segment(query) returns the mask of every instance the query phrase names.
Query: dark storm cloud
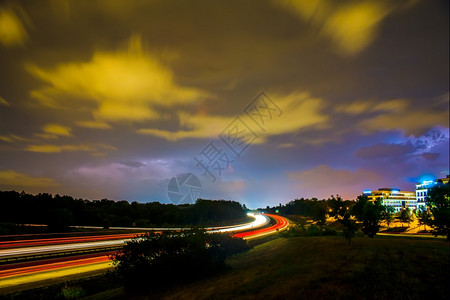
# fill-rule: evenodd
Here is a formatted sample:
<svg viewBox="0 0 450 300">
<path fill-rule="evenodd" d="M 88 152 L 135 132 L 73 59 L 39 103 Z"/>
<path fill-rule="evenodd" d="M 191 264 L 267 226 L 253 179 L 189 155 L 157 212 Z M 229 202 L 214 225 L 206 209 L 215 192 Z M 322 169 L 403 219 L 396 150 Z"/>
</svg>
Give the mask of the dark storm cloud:
<svg viewBox="0 0 450 300">
<path fill-rule="evenodd" d="M 385 144 L 381 143 L 372 146 L 358 149 L 355 154 L 357 157 L 365 159 L 388 158 L 394 159 L 403 156 L 410 154 L 414 152 L 415 148 L 411 143 L 403 144 Z"/>
<path fill-rule="evenodd" d="M 135 168 L 139 168 L 147 165 L 145 164 L 140 162 L 134 161 L 129 161 L 127 162 L 120 162 L 120 164 L 128 167 Z"/>
<path fill-rule="evenodd" d="M 422 157 L 428 160 L 433 161 L 438 159 L 440 155 L 440 153 L 425 153 L 421 154 Z"/>
<path fill-rule="evenodd" d="M 10 30 L 0 32 L 0 174 L 6 188 L 19 189 L 16 182 L 27 181 L 23 186 L 34 191 L 69 193 L 86 197 L 103 197 L 166 201 L 166 182 L 179 172 L 200 172 L 192 158 L 237 116 L 244 117 L 243 109 L 264 89 L 284 111 L 281 118 L 272 122 L 243 156 L 236 160 L 231 171 L 217 185 L 204 181 L 206 196 L 241 200 L 253 206 L 282 202 L 301 195 L 318 195 L 323 192 L 306 178 L 333 180 L 334 175 L 344 178 L 337 184 L 321 183 L 350 198 L 360 192 L 364 181 L 352 180 L 366 176 L 374 182 L 402 186 L 407 178 L 425 172 L 439 175 L 448 165 L 448 8 L 440 1 L 227 1 L 34 1 L 11 5 L 0 5 L 0 20 L 12 20 Z M 391 160 L 389 167 L 377 163 L 379 158 Z M 388 168 L 389 178 L 381 176 Z"/>
</svg>

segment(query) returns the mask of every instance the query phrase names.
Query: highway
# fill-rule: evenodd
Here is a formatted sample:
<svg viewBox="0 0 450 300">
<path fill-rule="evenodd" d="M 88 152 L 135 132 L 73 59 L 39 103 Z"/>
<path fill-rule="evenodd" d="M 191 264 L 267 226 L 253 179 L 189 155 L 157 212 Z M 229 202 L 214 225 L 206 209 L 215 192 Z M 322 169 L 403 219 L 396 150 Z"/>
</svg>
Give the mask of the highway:
<svg viewBox="0 0 450 300">
<path fill-rule="evenodd" d="M 117 239 L 128 239 L 133 237 L 137 235 L 142 233 L 138 232 L 135 233 L 119 234 L 108 235 L 92 236 L 66 237 L 64 238 L 56 238 L 36 239 L 26 240 L 4 241 L 0 241 L 0 249 L 14 248 L 19 247 L 36 246 L 58 244 L 68 244 L 97 241 Z"/>
<path fill-rule="evenodd" d="M 269 214 L 265 214 L 265 216 L 267 216 L 275 220 L 275 224 L 267 228 L 256 229 L 254 230 L 238 233 L 237 232 L 234 236 L 243 238 L 244 239 L 252 239 L 263 236 L 271 234 L 285 229 L 288 227 L 289 223 L 287 219 L 281 216 L 277 215 Z"/>
<path fill-rule="evenodd" d="M 105 253 L 97 253 L 95 254 L 87 254 L 69 257 L 56 258 L 33 262 L 16 263 L 0 266 L 0 291 L 4 288 L 11 287 L 27 283 L 51 279 L 59 277 L 75 275 L 82 273 L 88 272 L 105 270 L 113 266 Z M 0 242 L 0 261 L 13 260 L 22 257 L 36 256 L 37 257 L 48 254 L 65 253 L 69 251 L 85 251 L 99 248 L 107 250 L 109 246 L 118 248 L 137 235 L 136 234 L 124 234 L 96 236 L 44 239 Z M 254 217 L 254 221 L 244 224 L 229 226 L 206 228 L 210 232 L 226 232 L 235 233 L 234 236 L 246 239 L 250 239 L 274 233 L 280 230 L 287 228 L 288 222 L 286 219 L 277 215 L 267 214 L 251 214 L 250 216 Z M 275 224 L 271 226 L 267 227 L 270 221 L 269 217 L 275 220 Z M 168 228 L 157 228 L 161 230 Z"/>
</svg>

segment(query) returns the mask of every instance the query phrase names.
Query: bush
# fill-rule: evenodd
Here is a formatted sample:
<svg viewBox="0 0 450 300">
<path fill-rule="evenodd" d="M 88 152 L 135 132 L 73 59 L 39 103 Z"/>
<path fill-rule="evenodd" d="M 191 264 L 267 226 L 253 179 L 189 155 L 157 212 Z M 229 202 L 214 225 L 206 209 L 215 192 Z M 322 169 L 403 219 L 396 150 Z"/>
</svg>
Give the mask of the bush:
<svg viewBox="0 0 450 300">
<path fill-rule="evenodd" d="M 82 297 L 85 296 L 85 292 L 83 288 L 78 286 L 72 287 L 70 287 L 66 285 L 61 290 L 62 295 L 64 298 L 65 299 L 77 299 Z"/>
<path fill-rule="evenodd" d="M 318 236 L 322 236 L 337 235 L 337 231 L 333 229 L 329 228 L 325 226 L 321 229 L 319 226 L 312 224 L 308 226 L 300 225 L 290 227 L 290 228 L 282 233 L 283 238 L 284 237 L 301 237 Z"/>
<path fill-rule="evenodd" d="M 243 239 L 233 237 L 228 234 L 208 234 L 204 229 L 193 229 L 188 231 L 164 233 L 160 234 L 150 233 L 136 237 L 125 245 L 123 249 L 111 257 L 118 273 L 123 278 L 126 289 L 133 289 L 153 287 L 163 287 L 174 283 L 192 280 L 221 269 L 225 266 L 225 257 L 248 250 L 249 246 Z"/>
<path fill-rule="evenodd" d="M 335 236 L 339 233 L 337 231 L 333 229 L 328 227 L 324 227 L 322 234 L 324 236 Z"/>
</svg>

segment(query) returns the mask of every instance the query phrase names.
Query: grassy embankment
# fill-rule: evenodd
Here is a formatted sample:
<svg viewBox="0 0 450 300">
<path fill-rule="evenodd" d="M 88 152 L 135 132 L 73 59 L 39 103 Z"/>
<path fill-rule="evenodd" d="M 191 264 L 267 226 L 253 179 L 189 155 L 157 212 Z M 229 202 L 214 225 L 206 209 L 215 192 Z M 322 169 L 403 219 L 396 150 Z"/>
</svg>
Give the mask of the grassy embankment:
<svg viewBox="0 0 450 300">
<path fill-rule="evenodd" d="M 179 286 L 172 290 L 146 296 L 137 296 L 136 299 L 146 298 L 193 299 L 233 299 L 237 298 L 258 299 L 340 299 L 344 298 L 365 299 L 450 299 L 450 277 L 449 246 L 445 241 L 437 239 L 427 239 L 395 237 L 377 237 L 373 239 L 365 237 L 356 237 L 350 247 L 341 236 L 327 237 L 311 237 L 281 238 L 259 245 L 249 252 L 230 259 L 228 263 L 231 268 L 224 274 L 183 286 Z"/>
<path fill-rule="evenodd" d="M 442 239 L 419 237 L 377 236 L 373 239 L 357 235 L 351 246 L 340 236 L 317 237 L 278 238 L 256 246 L 250 251 L 227 260 L 228 269 L 221 273 L 205 279 L 175 286 L 159 291 L 149 291 L 144 295 L 134 295 L 126 293 L 110 280 L 100 279 L 97 289 L 102 285 L 106 291 L 86 298 L 89 299 L 331 299 L 450 299 L 450 257 L 449 244 Z M 84 282 L 69 282 L 58 288 L 52 287 L 53 297 L 68 291 L 73 291 L 79 295 L 90 295 L 88 285 L 95 285 L 95 279 Z M 41 294 L 37 290 L 33 296 Z"/>
</svg>

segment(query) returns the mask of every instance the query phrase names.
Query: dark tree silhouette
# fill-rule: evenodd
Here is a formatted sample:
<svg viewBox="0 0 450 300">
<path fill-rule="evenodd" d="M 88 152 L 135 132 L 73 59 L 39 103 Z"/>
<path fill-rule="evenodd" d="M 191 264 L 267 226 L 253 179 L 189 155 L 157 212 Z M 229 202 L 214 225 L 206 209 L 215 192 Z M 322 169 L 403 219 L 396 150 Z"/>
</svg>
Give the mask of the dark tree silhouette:
<svg viewBox="0 0 450 300">
<path fill-rule="evenodd" d="M 385 209 L 382 203 L 381 199 L 376 199 L 373 203 L 369 201 L 364 204 L 362 215 L 362 220 L 363 224 L 362 227 L 362 231 L 367 235 L 372 238 L 376 235 L 379 230 L 380 226 L 380 222 L 382 218 L 382 213 Z"/>
<path fill-rule="evenodd" d="M 89 201 L 84 199 L 75 199 L 69 196 L 52 195 L 46 193 L 34 195 L 12 191 L 0 191 L 0 232 L 7 234 L 11 233 L 10 224 L 47 224 L 50 231 L 66 231 L 70 225 L 82 225 L 101 226 L 105 228 L 112 226 L 120 226 L 129 227 L 134 225 L 142 227 L 165 226 L 220 225 L 232 221 L 243 222 L 246 218 L 246 212 L 239 202 L 232 201 L 199 199 L 194 205 L 179 205 L 163 204 L 157 202 L 145 203 L 123 201 L 114 201 L 106 199 Z"/>
<path fill-rule="evenodd" d="M 116 267 L 116 271 L 123 278 L 126 289 L 130 289 L 167 286 L 176 283 L 197 278 L 223 268 L 226 257 L 250 249 L 244 239 L 232 237 L 228 234 L 221 234 L 217 233 L 211 234 L 202 229 L 193 229 L 188 231 L 157 234 L 153 233 L 138 236 L 126 244 L 123 249 L 110 257 Z"/>
<path fill-rule="evenodd" d="M 403 227 L 403 223 L 408 223 L 408 228 L 410 225 L 411 220 L 412 222 L 412 217 L 409 208 L 403 208 L 399 213 L 399 219 L 402 223 L 402 227 Z"/>
<path fill-rule="evenodd" d="M 355 220 L 351 216 L 349 212 L 350 210 L 349 206 L 346 206 L 342 198 L 338 195 L 335 197 L 332 195 L 328 201 L 331 210 L 330 215 L 335 217 L 339 222 L 345 226 L 343 233 L 344 238 L 347 240 L 349 245 L 351 245 L 352 239 L 355 235 L 357 229 L 357 225 Z"/>
<path fill-rule="evenodd" d="M 446 236 L 447 239 L 450 243 L 450 183 L 443 184 L 441 181 L 437 185 L 430 189 L 426 198 L 426 203 L 431 212 L 432 216 L 428 224 L 433 227 L 433 231 L 432 231 L 435 236 L 440 235 Z"/>
<path fill-rule="evenodd" d="M 389 227 L 391 222 L 394 221 L 394 217 L 395 211 L 394 207 L 390 206 L 386 206 L 384 210 L 382 212 L 382 218 L 387 224 L 389 229 Z"/>
<path fill-rule="evenodd" d="M 432 217 L 431 211 L 428 209 L 424 209 L 426 210 L 420 210 L 417 212 L 417 216 L 419 224 L 419 226 L 424 226 L 424 230 L 426 230 L 426 225 L 430 224 Z"/>
</svg>

